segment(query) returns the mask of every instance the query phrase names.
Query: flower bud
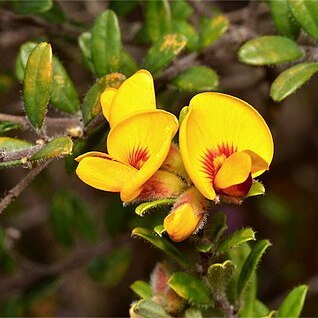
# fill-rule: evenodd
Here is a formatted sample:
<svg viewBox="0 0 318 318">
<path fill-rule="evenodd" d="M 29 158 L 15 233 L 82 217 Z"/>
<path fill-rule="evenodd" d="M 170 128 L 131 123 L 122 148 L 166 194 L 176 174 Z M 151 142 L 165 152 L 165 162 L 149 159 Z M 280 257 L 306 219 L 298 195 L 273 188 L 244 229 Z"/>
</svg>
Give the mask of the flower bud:
<svg viewBox="0 0 318 318">
<path fill-rule="evenodd" d="M 181 195 L 177 200 L 175 204 L 172 209 L 171 213 L 165 218 L 164 223 L 164 227 L 168 234 L 171 239 L 176 242 L 179 242 L 184 240 L 197 231 L 200 227 L 204 220 L 205 213 L 208 202 L 201 194 L 196 188 L 192 187 Z"/>
</svg>

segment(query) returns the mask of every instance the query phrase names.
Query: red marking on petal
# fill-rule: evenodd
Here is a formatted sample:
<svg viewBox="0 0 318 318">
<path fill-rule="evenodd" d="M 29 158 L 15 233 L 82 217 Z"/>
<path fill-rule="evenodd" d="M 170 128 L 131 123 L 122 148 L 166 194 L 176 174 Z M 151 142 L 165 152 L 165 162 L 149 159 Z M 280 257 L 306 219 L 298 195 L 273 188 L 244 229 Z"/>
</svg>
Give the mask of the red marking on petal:
<svg viewBox="0 0 318 318">
<path fill-rule="evenodd" d="M 129 164 L 135 168 L 139 170 L 148 159 L 149 157 L 148 149 L 138 147 L 132 151 L 129 155 Z"/>
<path fill-rule="evenodd" d="M 232 145 L 227 144 L 223 143 L 223 144 L 218 146 L 217 149 L 207 149 L 207 151 L 202 160 L 203 168 L 203 172 L 205 172 L 212 183 L 214 179 L 216 174 L 227 157 L 228 157 L 232 154 L 237 151 L 237 148 Z"/>
</svg>

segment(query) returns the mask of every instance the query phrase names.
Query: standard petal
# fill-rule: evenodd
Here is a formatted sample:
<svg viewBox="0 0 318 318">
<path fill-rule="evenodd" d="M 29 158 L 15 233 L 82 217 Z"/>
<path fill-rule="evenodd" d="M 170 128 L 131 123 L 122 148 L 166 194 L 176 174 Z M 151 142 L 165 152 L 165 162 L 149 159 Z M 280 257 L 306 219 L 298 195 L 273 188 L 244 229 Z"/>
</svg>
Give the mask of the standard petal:
<svg viewBox="0 0 318 318">
<path fill-rule="evenodd" d="M 104 117 L 109 121 L 110 113 L 111 106 L 117 93 L 118 89 L 114 88 L 106 88 L 104 92 L 102 94 L 100 98 L 100 100 Z"/>
<path fill-rule="evenodd" d="M 154 84 L 152 76 L 148 71 L 144 70 L 140 70 L 123 82 L 118 90 L 110 108 L 109 116 L 109 120 L 111 127 L 115 126 L 119 122 L 125 118 L 129 115 L 133 114 L 134 112 L 156 110 L 156 102 L 155 97 Z"/>
<path fill-rule="evenodd" d="M 137 174 L 123 186 L 121 194 L 123 201 L 131 201 L 131 195 L 149 179 L 160 167 L 166 158 L 169 151 L 172 139 L 176 133 L 178 128 L 178 122 L 173 114 L 160 110 L 147 112 L 140 112 L 130 116 L 116 125 L 110 132 L 107 139 L 107 145 L 110 156 L 121 162 L 134 167 L 139 170 Z"/>
<path fill-rule="evenodd" d="M 241 152 L 236 152 L 228 157 L 224 162 L 221 167 L 216 174 L 214 181 L 214 185 L 216 189 L 224 189 L 242 183 L 247 179 L 251 172 L 252 162 L 251 157 L 247 153 Z"/>
<path fill-rule="evenodd" d="M 253 172 L 252 176 L 255 177 L 264 172 L 268 167 L 273 157 L 273 143 L 271 134 L 265 122 L 259 113 L 251 106 L 245 102 L 237 98 L 225 94 L 208 92 L 199 94 L 192 98 L 190 104 L 189 111 L 182 123 L 180 130 L 180 147 L 181 153 L 187 172 L 194 183 L 204 196 L 213 200 L 215 197 L 215 192 L 213 188 L 213 181 L 217 168 L 221 166 L 225 159 L 235 152 L 251 151 L 267 163 L 266 168 Z"/>
<path fill-rule="evenodd" d="M 137 173 L 136 169 L 127 165 L 113 160 L 105 157 L 95 156 L 85 156 L 85 155 L 80 158 L 76 160 L 80 160 L 79 164 L 76 170 L 77 175 L 82 181 L 91 186 L 97 189 L 113 192 L 119 192 L 124 184 Z"/>
</svg>

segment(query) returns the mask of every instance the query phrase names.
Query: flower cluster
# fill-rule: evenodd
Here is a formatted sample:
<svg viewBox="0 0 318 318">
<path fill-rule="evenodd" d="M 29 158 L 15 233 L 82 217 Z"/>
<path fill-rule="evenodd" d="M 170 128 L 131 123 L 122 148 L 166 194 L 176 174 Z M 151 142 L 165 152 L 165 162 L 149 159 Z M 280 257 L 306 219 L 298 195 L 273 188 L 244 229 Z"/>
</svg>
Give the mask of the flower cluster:
<svg viewBox="0 0 318 318">
<path fill-rule="evenodd" d="M 170 213 L 164 220 L 164 228 L 173 241 L 182 241 L 198 230 L 204 221 L 209 201 L 217 203 L 221 200 L 240 202 L 249 193 L 255 178 L 269 168 L 273 155 L 273 143 L 270 131 L 262 117 L 252 106 L 241 100 L 229 95 L 212 92 L 206 92 L 198 94 L 192 98 L 188 106 L 183 108 L 180 117 L 179 144 L 180 150 L 172 141 L 178 130 L 179 123 L 175 116 L 167 111 L 156 109 L 156 103 L 153 79 L 148 71 L 140 70 L 122 83 L 118 89 L 107 87 L 101 98 L 101 102 L 103 113 L 111 128 L 107 138 L 107 146 L 108 154 L 99 152 L 90 152 L 77 157 L 79 164 L 76 172 L 80 179 L 92 187 L 106 191 L 119 192 L 123 202 L 148 201 L 172 197 L 175 201 Z"/>
</svg>

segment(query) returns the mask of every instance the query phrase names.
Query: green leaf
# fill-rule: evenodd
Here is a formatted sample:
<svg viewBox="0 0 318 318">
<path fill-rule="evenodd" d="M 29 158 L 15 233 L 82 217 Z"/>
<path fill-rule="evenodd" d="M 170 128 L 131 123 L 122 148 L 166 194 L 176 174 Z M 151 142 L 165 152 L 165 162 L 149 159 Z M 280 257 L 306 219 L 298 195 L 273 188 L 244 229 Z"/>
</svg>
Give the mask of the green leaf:
<svg viewBox="0 0 318 318">
<path fill-rule="evenodd" d="M 52 53 L 50 44 L 43 42 L 35 47 L 30 54 L 26 65 L 24 83 L 23 92 L 26 114 L 32 125 L 36 128 L 41 128 L 45 117 L 50 96 L 53 76 Z"/>
<path fill-rule="evenodd" d="M 172 20 L 177 20 L 177 22 L 184 22 L 182 21 L 189 19 L 193 12 L 193 10 L 190 4 L 185 0 L 173 0 L 175 1 L 171 1 L 170 4 Z"/>
<path fill-rule="evenodd" d="M 288 38 L 280 36 L 263 36 L 255 38 L 247 42 L 240 48 L 238 52 L 239 60 L 244 63 L 252 65 L 269 65 L 282 63 L 289 62 L 296 60 L 302 57 L 303 53 L 299 46 L 295 42 Z"/>
<path fill-rule="evenodd" d="M 173 20 L 173 32 L 181 34 L 185 36 L 187 40 L 186 48 L 191 51 L 196 51 L 198 46 L 199 37 L 198 33 L 194 27 L 189 23 L 187 21 L 179 20 Z M 174 3 L 175 1 L 171 2 Z"/>
<path fill-rule="evenodd" d="M 7 137 L 0 137 L 0 150 L 8 152 L 20 150 L 28 148 L 33 145 L 32 144 L 26 141 L 15 138 Z"/>
<path fill-rule="evenodd" d="M 175 272 L 170 278 L 168 282 L 169 285 L 178 295 L 192 303 L 200 305 L 211 305 L 212 301 L 209 289 L 205 283 L 199 278 L 191 274 L 183 272 Z"/>
<path fill-rule="evenodd" d="M 25 81 L 24 80 L 25 73 L 25 69 L 29 56 L 31 52 L 37 45 L 37 43 L 33 42 L 27 42 L 20 46 L 20 48 L 19 53 L 16 59 L 16 64 L 15 71 L 17 79 L 21 82 Z"/>
<path fill-rule="evenodd" d="M 0 122 L 0 135 L 6 132 L 13 130 L 20 129 L 22 126 L 20 124 L 13 122 L 7 121 L 4 121 Z"/>
<path fill-rule="evenodd" d="M 218 241 L 224 232 L 228 227 L 227 226 L 227 219 L 226 215 L 222 212 L 217 212 L 213 214 L 213 221 L 212 223 L 210 233 L 211 231 L 211 238 L 214 242 Z"/>
<path fill-rule="evenodd" d="M 267 307 L 267 306 L 257 299 L 254 301 L 253 308 L 253 313 L 254 317 L 263 317 L 267 315 L 270 311 Z"/>
<path fill-rule="evenodd" d="M 145 11 L 145 21 L 148 34 L 151 41 L 155 43 L 160 38 L 167 33 L 171 32 L 171 16 L 169 4 L 168 0 L 154 0 L 152 1 L 147 1 Z"/>
<path fill-rule="evenodd" d="M 120 69 L 121 73 L 127 76 L 127 77 L 130 76 L 135 73 L 138 69 L 138 67 L 135 60 L 129 53 L 124 50 L 122 50 L 121 53 L 121 65 Z"/>
<path fill-rule="evenodd" d="M 265 194 L 265 188 L 261 182 L 256 181 L 256 182 L 253 183 L 246 197 L 249 197 L 261 195 Z"/>
<path fill-rule="evenodd" d="M 40 0 L 42 1 L 36 0 L 14 0 L 12 2 L 17 12 L 21 14 L 25 14 L 42 13 L 47 11 L 50 10 L 53 5 L 53 1 L 51 0 Z"/>
<path fill-rule="evenodd" d="M 110 4 L 109 5 L 109 9 L 114 11 L 117 15 L 121 16 L 125 16 L 136 8 L 138 4 L 138 1 L 134 0 L 120 0 L 122 1 L 115 0 L 111 0 Z"/>
<path fill-rule="evenodd" d="M 179 123 L 181 126 L 181 124 L 189 110 L 189 107 L 188 106 L 184 106 L 181 110 L 179 114 Z"/>
<path fill-rule="evenodd" d="M 288 0 L 289 8 L 293 16 L 300 25 L 305 31 L 307 33 L 314 38 L 318 40 L 318 2 L 314 0 Z"/>
<path fill-rule="evenodd" d="M 155 233 L 160 237 L 162 237 L 162 234 L 167 230 L 165 230 L 163 225 L 161 224 L 159 225 L 157 225 L 154 229 Z"/>
<path fill-rule="evenodd" d="M 137 280 L 139 281 L 135 281 L 132 285 L 131 283 L 130 287 L 137 295 L 143 299 L 150 299 L 152 296 L 151 288 L 150 284 L 144 281 L 140 280 Z"/>
<path fill-rule="evenodd" d="M 74 243 L 73 232 L 74 216 L 72 204 L 72 198 L 66 193 L 61 191 L 54 194 L 50 206 L 50 225 L 54 234 L 56 238 L 59 243 L 66 247 L 71 247 Z"/>
<path fill-rule="evenodd" d="M 218 77 L 214 70 L 205 66 L 194 66 L 187 69 L 172 80 L 172 84 L 181 90 L 184 91 L 195 93 L 206 91 L 210 91 L 218 89 L 219 82 Z"/>
<path fill-rule="evenodd" d="M 149 71 L 154 74 L 165 67 L 171 63 L 174 58 L 178 55 L 185 46 L 187 42 L 186 38 L 180 34 L 174 33 L 172 34 L 168 34 L 158 39 L 149 50 L 144 60 L 143 67 Z"/>
<path fill-rule="evenodd" d="M 188 265 L 188 261 L 186 258 L 179 249 L 178 249 L 171 243 L 166 239 L 162 237 L 160 237 L 156 235 L 151 231 L 147 229 L 139 227 L 136 227 L 132 232 L 132 236 L 136 236 L 144 239 L 167 254 L 183 265 L 186 266 Z"/>
<path fill-rule="evenodd" d="M 91 42 L 91 33 L 89 32 L 85 32 L 81 34 L 78 39 L 78 43 L 81 50 L 82 55 L 85 66 L 94 74 L 95 74 L 95 69 L 92 61 Z"/>
<path fill-rule="evenodd" d="M 132 310 L 134 313 L 138 315 L 138 317 L 148 318 L 152 318 L 156 317 L 157 318 L 169 318 L 169 316 L 162 307 L 158 304 L 151 300 L 141 300 L 139 301 L 133 305 Z"/>
<path fill-rule="evenodd" d="M 216 263 L 212 265 L 208 268 L 208 278 L 210 286 L 214 294 L 221 296 L 225 294 L 226 290 L 227 287 L 232 277 L 236 267 L 234 263 L 230 260 L 228 260 L 223 263 Z"/>
<path fill-rule="evenodd" d="M 268 240 L 261 240 L 256 243 L 253 247 L 243 265 L 238 279 L 237 289 L 237 293 L 239 297 L 242 295 L 250 280 L 252 276 L 255 272 L 258 264 L 261 258 L 265 251 L 271 244 Z"/>
<path fill-rule="evenodd" d="M 219 244 L 218 249 L 218 251 L 222 253 L 226 252 L 230 249 L 238 246 L 242 244 L 243 243 L 253 240 L 255 240 L 255 232 L 250 228 L 245 228 L 238 230 L 224 238 Z"/>
<path fill-rule="evenodd" d="M 300 32 L 300 28 L 298 23 L 292 18 L 290 10 L 288 5 L 288 1 L 286 0 L 269 0 L 269 5 L 271 10 L 271 14 L 277 30 L 281 35 L 286 36 L 293 39 L 297 39 L 298 36 Z"/>
<path fill-rule="evenodd" d="M 111 87 L 118 88 L 123 81 L 127 78 L 122 74 L 118 73 L 109 74 L 97 80 L 97 82 L 89 89 L 84 98 L 82 106 L 82 110 L 84 123 L 86 125 L 93 119 L 101 112 L 100 96 L 104 91 L 106 87 Z"/>
<path fill-rule="evenodd" d="M 253 318 L 255 317 L 254 310 L 254 304 L 256 299 L 257 289 L 257 277 L 256 272 L 254 272 L 251 278 L 249 283 L 243 293 L 241 297 L 241 304 L 239 312 L 239 317 L 244 317 L 249 318 L 247 317 Z"/>
<path fill-rule="evenodd" d="M 75 227 L 81 236 L 89 242 L 94 243 L 98 242 L 97 241 L 98 236 L 97 231 L 97 225 L 94 221 L 89 209 L 87 206 L 85 201 L 78 197 L 73 196 L 72 205 L 75 217 L 74 218 L 74 223 Z"/>
<path fill-rule="evenodd" d="M 270 95 L 273 99 L 273 100 L 278 102 L 282 100 L 296 91 L 300 87 L 306 83 L 314 74 L 318 72 L 318 63 L 301 63 L 290 68 L 281 73 L 274 81 L 271 86 Z"/>
<path fill-rule="evenodd" d="M 82 106 L 82 111 L 84 124 L 86 125 L 101 112 L 100 96 L 102 94 L 106 87 L 106 83 L 104 79 L 105 78 L 101 78 L 90 88 L 84 98 Z"/>
<path fill-rule="evenodd" d="M 212 18 L 209 18 L 203 17 L 200 24 L 199 41 L 199 49 L 201 50 L 211 45 L 217 40 L 225 33 L 229 26 L 229 21 L 226 17 L 222 15 L 219 15 L 211 19 Z"/>
<path fill-rule="evenodd" d="M 308 286 L 306 285 L 300 285 L 292 290 L 286 297 L 281 305 L 278 310 L 277 317 L 299 317 L 301 313 L 304 303 L 308 288 Z"/>
<path fill-rule="evenodd" d="M 172 205 L 175 201 L 175 199 L 162 199 L 160 200 L 152 201 L 150 202 L 146 202 L 141 204 L 136 207 L 135 212 L 137 215 L 142 216 L 147 213 L 151 211 L 153 209 L 155 209 L 163 205 Z"/>
<path fill-rule="evenodd" d="M 49 10 L 45 12 L 40 14 L 40 16 L 44 18 L 47 21 L 52 23 L 61 24 L 66 22 L 67 20 L 67 19 L 59 3 L 55 0 L 54 2 L 53 0 L 53 5 Z"/>
<path fill-rule="evenodd" d="M 111 10 L 107 10 L 100 14 L 96 19 L 92 29 L 91 43 L 92 59 L 96 72 L 99 77 L 103 76 L 111 72 L 118 71 L 120 66 L 122 46 L 120 30 L 117 18 L 115 13 Z"/>
<path fill-rule="evenodd" d="M 53 79 L 51 91 L 51 95 L 50 100 L 51 104 L 60 110 L 68 113 L 73 114 L 79 110 L 80 104 L 79 98 L 76 90 L 73 83 L 70 78 L 64 67 L 57 57 L 53 56 Z"/>
<path fill-rule="evenodd" d="M 31 157 L 30 161 L 46 160 L 57 157 L 65 156 L 71 153 L 72 151 L 73 143 L 69 136 L 63 136 L 62 137 L 58 137 L 50 141 L 46 144 L 35 154 Z"/>
<path fill-rule="evenodd" d="M 111 254 L 106 257 L 97 257 L 90 263 L 88 268 L 88 272 L 92 278 L 99 282 L 103 283 L 110 287 L 113 287 L 119 284 L 122 280 L 128 269 L 132 259 L 132 251 L 128 248 L 121 248 L 114 250 Z"/>
</svg>

